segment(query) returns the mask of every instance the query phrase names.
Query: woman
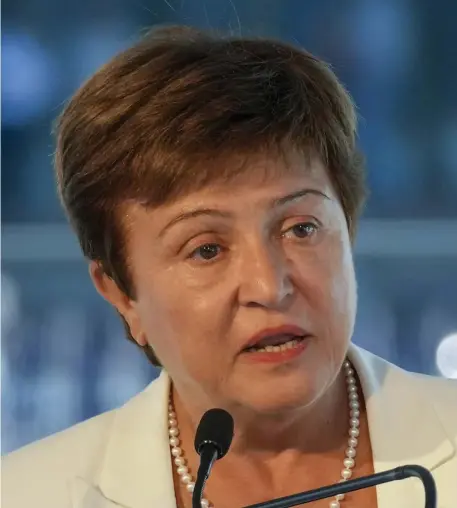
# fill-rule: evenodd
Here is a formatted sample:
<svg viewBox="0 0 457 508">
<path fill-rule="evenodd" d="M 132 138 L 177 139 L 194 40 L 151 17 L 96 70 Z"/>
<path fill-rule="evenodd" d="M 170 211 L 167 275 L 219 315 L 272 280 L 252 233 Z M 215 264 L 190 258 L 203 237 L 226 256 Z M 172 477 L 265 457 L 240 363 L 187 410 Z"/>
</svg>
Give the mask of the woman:
<svg viewBox="0 0 457 508">
<path fill-rule="evenodd" d="M 60 196 L 90 265 L 90 274 L 97 289 L 120 313 L 130 339 L 143 348 L 153 364 L 164 366 L 161 376 L 126 405 L 13 453 L 3 462 L 4 508 L 175 507 L 190 507 L 198 459 L 193 447 L 194 432 L 203 412 L 212 407 L 226 408 L 235 419 L 235 436 L 228 455 L 216 463 L 206 487 L 202 506 L 239 507 L 387 469 L 402 464 L 420 464 L 432 470 L 438 487 L 440 508 L 454 508 L 457 498 L 457 388 L 454 382 L 408 373 L 350 344 L 356 313 L 356 286 L 352 255 L 357 220 L 364 197 L 363 168 L 355 147 L 356 119 L 350 97 L 326 65 L 308 53 L 275 41 L 215 37 L 182 27 L 155 31 L 141 42 L 112 60 L 88 81 L 71 100 L 59 121 L 56 163 Z M 316 502 L 311 507 L 385 508 L 422 506 L 423 492 L 418 481 L 404 481 Z"/>
</svg>

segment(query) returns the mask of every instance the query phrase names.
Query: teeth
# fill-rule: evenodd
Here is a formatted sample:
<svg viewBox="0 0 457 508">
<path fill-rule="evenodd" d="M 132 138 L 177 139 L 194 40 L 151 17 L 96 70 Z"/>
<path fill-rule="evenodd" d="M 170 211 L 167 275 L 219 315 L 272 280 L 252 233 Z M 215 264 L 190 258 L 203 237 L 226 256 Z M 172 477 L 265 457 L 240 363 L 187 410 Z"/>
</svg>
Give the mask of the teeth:
<svg viewBox="0 0 457 508">
<path fill-rule="evenodd" d="M 276 346 L 268 346 L 261 348 L 255 349 L 256 352 L 277 352 L 286 351 L 295 347 L 302 341 L 297 339 L 293 339 L 283 344 Z"/>
</svg>

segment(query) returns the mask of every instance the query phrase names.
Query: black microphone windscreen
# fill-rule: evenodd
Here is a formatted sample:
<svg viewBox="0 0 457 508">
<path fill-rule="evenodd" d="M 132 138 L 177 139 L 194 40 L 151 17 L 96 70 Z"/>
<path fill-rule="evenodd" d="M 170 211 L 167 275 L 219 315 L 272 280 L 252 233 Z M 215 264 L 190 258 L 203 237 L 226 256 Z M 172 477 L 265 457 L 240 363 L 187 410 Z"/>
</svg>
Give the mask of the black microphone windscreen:
<svg viewBox="0 0 457 508">
<path fill-rule="evenodd" d="M 227 411 L 217 408 L 209 410 L 203 415 L 197 428 L 194 445 L 198 454 L 201 454 L 202 449 L 205 444 L 212 444 L 218 449 L 218 460 L 227 453 L 232 441 L 234 429 L 234 422 L 232 417 Z"/>
</svg>

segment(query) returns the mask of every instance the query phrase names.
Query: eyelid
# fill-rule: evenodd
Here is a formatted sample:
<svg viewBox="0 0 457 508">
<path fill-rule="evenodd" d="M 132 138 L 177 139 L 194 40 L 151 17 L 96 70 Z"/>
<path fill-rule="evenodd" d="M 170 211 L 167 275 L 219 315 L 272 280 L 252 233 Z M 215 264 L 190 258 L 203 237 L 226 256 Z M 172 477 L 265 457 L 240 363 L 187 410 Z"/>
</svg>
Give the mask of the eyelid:
<svg viewBox="0 0 457 508">
<path fill-rule="evenodd" d="M 289 217 L 284 220 L 283 221 L 283 225 L 288 224 L 290 224 L 290 226 L 288 225 L 286 229 L 290 229 L 290 227 L 293 227 L 300 224 L 313 224 L 319 229 L 323 227 L 323 223 L 320 220 L 313 216 L 309 216 L 303 217 L 296 216 L 292 217 Z"/>
<path fill-rule="evenodd" d="M 322 227 L 323 225 L 323 224 L 317 217 L 313 216 L 309 216 L 311 220 L 306 220 L 301 222 L 307 223 L 305 222 L 312 222 L 314 221 L 318 227 Z"/>
</svg>

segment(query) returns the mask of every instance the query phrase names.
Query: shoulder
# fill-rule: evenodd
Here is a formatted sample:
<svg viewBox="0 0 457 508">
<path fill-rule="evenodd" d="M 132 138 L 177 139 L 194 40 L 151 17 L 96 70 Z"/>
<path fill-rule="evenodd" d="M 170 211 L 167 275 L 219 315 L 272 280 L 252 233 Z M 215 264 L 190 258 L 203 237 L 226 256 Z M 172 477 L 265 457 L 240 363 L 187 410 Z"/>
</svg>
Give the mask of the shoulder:
<svg viewBox="0 0 457 508">
<path fill-rule="evenodd" d="M 64 452 L 70 452 L 73 459 L 78 463 L 87 458 L 86 448 L 92 454 L 96 454 L 102 444 L 102 438 L 109 427 L 117 409 L 99 415 L 68 428 L 62 431 L 41 439 L 25 446 L 3 457 L 2 462 L 3 471 L 6 471 L 17 464 L 24 465 L 27 463 L 32 464 L 35 458 L 39 458 L 43 461 L 42 464 L 51 464 L 55 462 L 62 468 L 65 464 L 57 460 Z"/>
<path fill-rule="evenodd" d="M 383 382 L 388 375 L 393 375 L 396 383 L 401 382 L 420 391 L 425 395 L 434 398 L 438 401 L 447 402 L 453 401 L 452 408 L 455 409 L 456 396 L 457 392 L 457 379 L 451 379 L 408 371 L 392 363 L 387 360 L 368 351 L 358 346 L 351 345 L 351 359 L 355 360 L 357 365 L 362 368 L 365 373 L 369 371 L 372 376 L 379 382 Z"/>
<path fill-rule="evenodd" d="M 413 377 L 420 388 L 427 394 L 435 396 L 438 396 L 438 400 L 442 398 L 446 401 L 448 400 L 453 400 L 455 406 L 457 390 L 457 379 L 451 379 L 428 375 L 408 372 L 409 375 Z M 447 398 L 451 396 L 451 399 Z"/>
<path fill-rule="evenodd" d="M 122 447 L 126 437 L 141 420 L 138 415 L 144 415 L 154 403 L 154 399 L 159 399 L 164 389 L 163 376 L 161 382 L 158 378 L 150 383 L 145 389 L 130 399 L 122 406 L 84 421 L 65 430 L 25 446 L 3 457 L 1 466 L 2 474 L 2 500 L 7 508 L 19 508 L 36 505 L 36 500 L 49 508 L 68 508 L 72 506 L 70 485 L 75 478 L 90 479 L 96 482 L 104 466 L 104 463 L 114 435 Z"/>
<path fill-rule="evenodd" d="M 46 500 L 49 507 L 66 508 L 70 506 L 70 498 L 68 488 L 68 483 L 71 478 L 94 474 L 91 470 L 96 468 L 98 459 L 103 456 L 106 440 L 115 412 L 110 411 L 73 426 L 65 430 L 25 446 L 7 455 L 2 458 L 2 500 L 8 508 L 19 508 L 33 503 L 33 499 Z"/>
<path fill-rule="evenodd" d="M 420 392 L 430 401 L 442 423 L 450 433 L 454 434 L 457 442 L 457 380 L 438 377 L 408 372 L 407 374 L 410 376 Z"/>
<path fill-rule="evenodd" d="M 406 418 L 408 410 L 417 417 L 421 412 L 426 411 L 433 413 L 437 416 L 449 436 L 453 436 L 457 442 L 457 380 L 422 374 L 408 371 L 384 359 L 357 346 L 353 345 L 350 351 L 352 359 L 361 378 L 367 392 L 375 398 L 383 406 L 390 407 Z M 417 425 L 420 420 L 415 421 Z"/>
</svg>

